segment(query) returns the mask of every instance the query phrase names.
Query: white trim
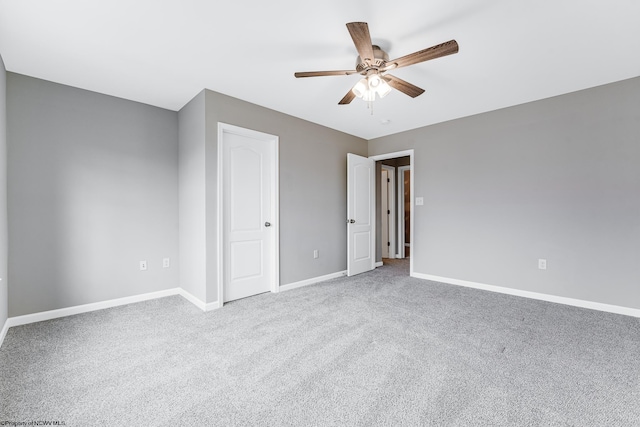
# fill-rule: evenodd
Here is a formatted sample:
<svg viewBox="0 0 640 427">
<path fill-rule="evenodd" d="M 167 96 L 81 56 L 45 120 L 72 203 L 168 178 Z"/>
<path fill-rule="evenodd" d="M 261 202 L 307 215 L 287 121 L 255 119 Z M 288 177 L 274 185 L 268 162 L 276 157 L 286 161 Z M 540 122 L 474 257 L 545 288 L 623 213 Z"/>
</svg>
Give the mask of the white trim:
<svg viewBox="0 0 640 427">
<path fill-rule="evenodd" d="M 0 347 L 10 327 L 19 326 L 84 313 L 151 300 L 176 295 L 180 295 L 199 308 L 203 311 L 207 312 L 222 307 L 218 302 L 208 303 L 206 304 L 182 288 L 174 288 L 166 290 L 143 294 L 76 306 L 12 317 L 7 319 L 0 333 Z"/>
<path fill-rule="evenodd" d="M 179 288 L 179 295 L 181 296 L 194 305 L 203 311 L 205 311 L 205 308 L 206 304 L 201 300 L 189 292 L 181 288 Z"/>
<path fill-rule="evenodd" d="M 7 319 L 4 324 L 2 329 L 0 332 L 0 349 L 2 345 L 7 333 L 10 326 L 9 325 L 9 319 Z"/>
<path fill-rule="evenodd" d="M 376 262 L 375 265 L 376 268 L 379 267 L 383 266 L 383 262 L 381 260 L 380 262 Z"/>
<path fill-rule="evenodd" d="M 411 276 L 416 278 L 483 290 L 522 297 L 550 302 L 590 309 L 640 318 L 640 309 L 638 309 L 589 301 L 534 292 L 504 287 L 473 282 L 462 280 L 443 277 L 420 273 L 412 273 Z"/>
<path fill-rule="evenodd" d="M 340 277 L 346 276 L 347 272 L 346 270 L 338 272 L 303 280 L 280 286 L 280 291 L 286 291 L 306 286 L 329 280 Z"/>
<path fill-rule="evenodd" d="M 398 152 L 387 153 L 370 156 L 368 157 L 371 159 L 375 161 L 384 160 L 408 156 L 412 156 L 414 153 L 414 149 L 408 149 L 410 150 L 396 151 Z"/>
<path fill-rule="evenodd" d="M 414 245 L 415 241 L 414 237 L 415 223 L 415 203 L 413 203 L 415 199 L 415 182 L 414 177 L 415 173 L 414 162 L 414 149 L 407 150 L 371 156 L 369 158 L 375 161 L 388 159 L 409 156 L 410 158 L 410 191 L 412 200 L 412 207 L 410 213 L 410 256 L 410 275 L 413 276 L 414 272 L 415 247 Z"/>
<path fill-rule="evenodd" d="M 18 326 L 48 320 L 99 310 L 165 297 L 180 294 L 180 288 L 173 288 L 171 289 L 116 299 L 115 299 L 69 307 L 13 317 L 10 317 L 7 321 L 8 327 Z"/>
<path fill-rule="evenodd" d="M 223 165 L 224 161 L 223 156 L 224 151 L 222 142 L 223 140 L 223 124 L 219 122 L 218 124 L 217 147 L 217 210 L 216 214 L 217 218 L 217 222 L 216 226 L 217 232 L 216 246 L 217 252 L 217 301 L 219 301 L 223 304 L 223 286 L 224 280 L 223 261 L 223 251 L 224 247 L 223 238 L 223 191 L 224 187 L 223 182 Z"/>
<path fill-rule="evenodd" d="M 224 257 L 223 202 L 224 198 L 223 173 L 224 163 L 223 136 L 225 132 L 267 141 L 272 146 L 272 176 L 273 190 L 271 196 L 271 222 L 274 235 L 272 242 L 272 273 L 270 289 L 272 293 L 277 293 L 280 287 L 279 264 L 279 180 L 279 136 L 218 122 L 217 149 L 217 158 L 218 162 L 217 169 L 217 264 L 218 268 L 217 281 L 217 308 L 222 307 L 224 299 L 223 295 L 224 283 Z"/>
<path fill-rule="evenodd" d="M 391 245 L 388 245 L 388 258 L 396 258 L 396 233 L 397 231 L 395 226 L 396 222 L 396 213 L 397 201 L 395 196 L 396 190 L 395 186 L 396 178 L 396 167 L 385 165 L 381 165 L 381 170 L 386 170 L 389 181 L 387 184 L 387 207 L 390 212 L 388 216 L 388 241 Z M 380 185 L 383 185 L 382 181 Z M 382 242 L 383 246 L 384 242 Z"/>
<path fill-rule="evenodd" d="M 222 308 L 222 304 L 218 301 L 214 302 L 205 304 L 205 308 L 204 311 L 207 312 Z"/>
<path fill-rule="evenodd" d="M 211 311 L 223 307 L 218 301 L 210 303 L 205 303 L 201 300 L 182 288 L 178 288 L 179 290 L 179 294 L 197 307 L 204 312 Z"/>
<path fill-rule="evenodd" d="M 219 301 L 214 302 L 210 303 L 205 303 L 201 300 L 182 288 L 178 288 L 179 290 L 179 294 L 197 307 L 204 312 L 211 311 L 222 307 Z"/>
<path fill-rule="evenodd" d="M 398 249 L 397 247 L 398 258 L 406 258 L 405 247 L 407 246 L 405 242 L 405 222 L 404 218 L 405 214 L 404 189 L 404 172 L 408 170 L 411 171 L 411 165 L 407 166 L 401 166 L 397 168 L 397 182 L 398 191 L 397 189 L 398 217 Z"/>
</svg>

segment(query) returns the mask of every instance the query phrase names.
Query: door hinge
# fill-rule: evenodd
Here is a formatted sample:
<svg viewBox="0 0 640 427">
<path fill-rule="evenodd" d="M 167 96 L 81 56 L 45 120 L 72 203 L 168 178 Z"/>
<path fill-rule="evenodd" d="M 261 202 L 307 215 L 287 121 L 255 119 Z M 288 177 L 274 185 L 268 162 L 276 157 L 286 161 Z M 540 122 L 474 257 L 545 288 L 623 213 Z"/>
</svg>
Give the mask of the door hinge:
<svg viewBox="0 0 640 427">
<path fill-rule="evenodd" d="M 390 246 L 390 242 L 387 242 L 387 245 Z"/>
<path fill-rule="evenodd" d="M 387 210 L 387 214 L 389 215 L 390 214 L 390 210 Z"/>
<path fill-rule="evenodd" d="M 390 178 L 387 178 L 387 182 L 390 183 Z"/>
</svg>

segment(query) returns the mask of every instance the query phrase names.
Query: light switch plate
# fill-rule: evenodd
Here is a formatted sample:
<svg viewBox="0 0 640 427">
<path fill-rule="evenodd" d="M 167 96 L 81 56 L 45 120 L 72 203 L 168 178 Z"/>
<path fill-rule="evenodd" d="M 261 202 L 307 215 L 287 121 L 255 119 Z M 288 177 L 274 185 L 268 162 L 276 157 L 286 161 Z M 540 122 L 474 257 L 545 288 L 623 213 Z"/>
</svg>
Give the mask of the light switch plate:
<svg viewBox="0 0 640 427">
<path fill-rule="evenodd" d="M 416 206 L 420 206 L 424 205 L 424 201 L 423 197 L 416 197 L 415 200 L 415 204 Z"/>
</svg>

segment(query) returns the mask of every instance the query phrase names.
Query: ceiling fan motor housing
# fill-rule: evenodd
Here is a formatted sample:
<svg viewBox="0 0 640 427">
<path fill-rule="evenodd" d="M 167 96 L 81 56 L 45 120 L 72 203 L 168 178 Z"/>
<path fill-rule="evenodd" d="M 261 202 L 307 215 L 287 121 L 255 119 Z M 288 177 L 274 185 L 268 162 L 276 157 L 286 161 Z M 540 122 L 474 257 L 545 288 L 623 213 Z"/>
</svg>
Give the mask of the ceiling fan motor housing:
<svg viewBox="0 0 640 427">
<path fill-rule="evenodd" d="M 356 71 L 361 74 L 365 74 L 365 72 L 371 69 L 375 69 L 376 70 L 383 67 L 389 60 L 388 54 L 377 45 L 372 45 L 374 57 L 370 64 L 364 62 L 360 56 L 357 57 L 356 64 Z"/>
</svg>

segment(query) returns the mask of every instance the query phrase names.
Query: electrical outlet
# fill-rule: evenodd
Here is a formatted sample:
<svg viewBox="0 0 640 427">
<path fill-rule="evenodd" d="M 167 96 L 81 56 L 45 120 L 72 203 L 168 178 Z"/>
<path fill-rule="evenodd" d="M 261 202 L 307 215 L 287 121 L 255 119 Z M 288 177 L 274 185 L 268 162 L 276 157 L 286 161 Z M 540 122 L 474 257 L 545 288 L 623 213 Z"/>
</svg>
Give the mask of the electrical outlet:
<svg viewBox="0 0 640 427">
<path fill-rule="evenodd" d="M 547 260 L 545 259 L 539 259 L 538 262 L 538 268 L 542 270 L 546 270 L 547 268 Z"/>
<path fill-rule="evenodd" d="M 163 258 L 163 268 L 169 268 L 170 266 L 170 258 L 166 257 L 168 258 Z"/>
<path fill-rule="evenodd" d="M 147 261 L 145 260 L 139 262 L 139 268 L 142 272 L 143 271 L 147 270 Z"/>
<path fill-rule="evenodd" d="M 313 251 L 313 258 L 315 259 L 319 258 L 319 252 L 317 249 Z"/>
<path fill-rule="evenodd" d="M 415 200 L 415 204 L 416 206 L 420 206 L 424 205 L 424 198 L 422 197 L 416 197 Z"/>
</svg>

